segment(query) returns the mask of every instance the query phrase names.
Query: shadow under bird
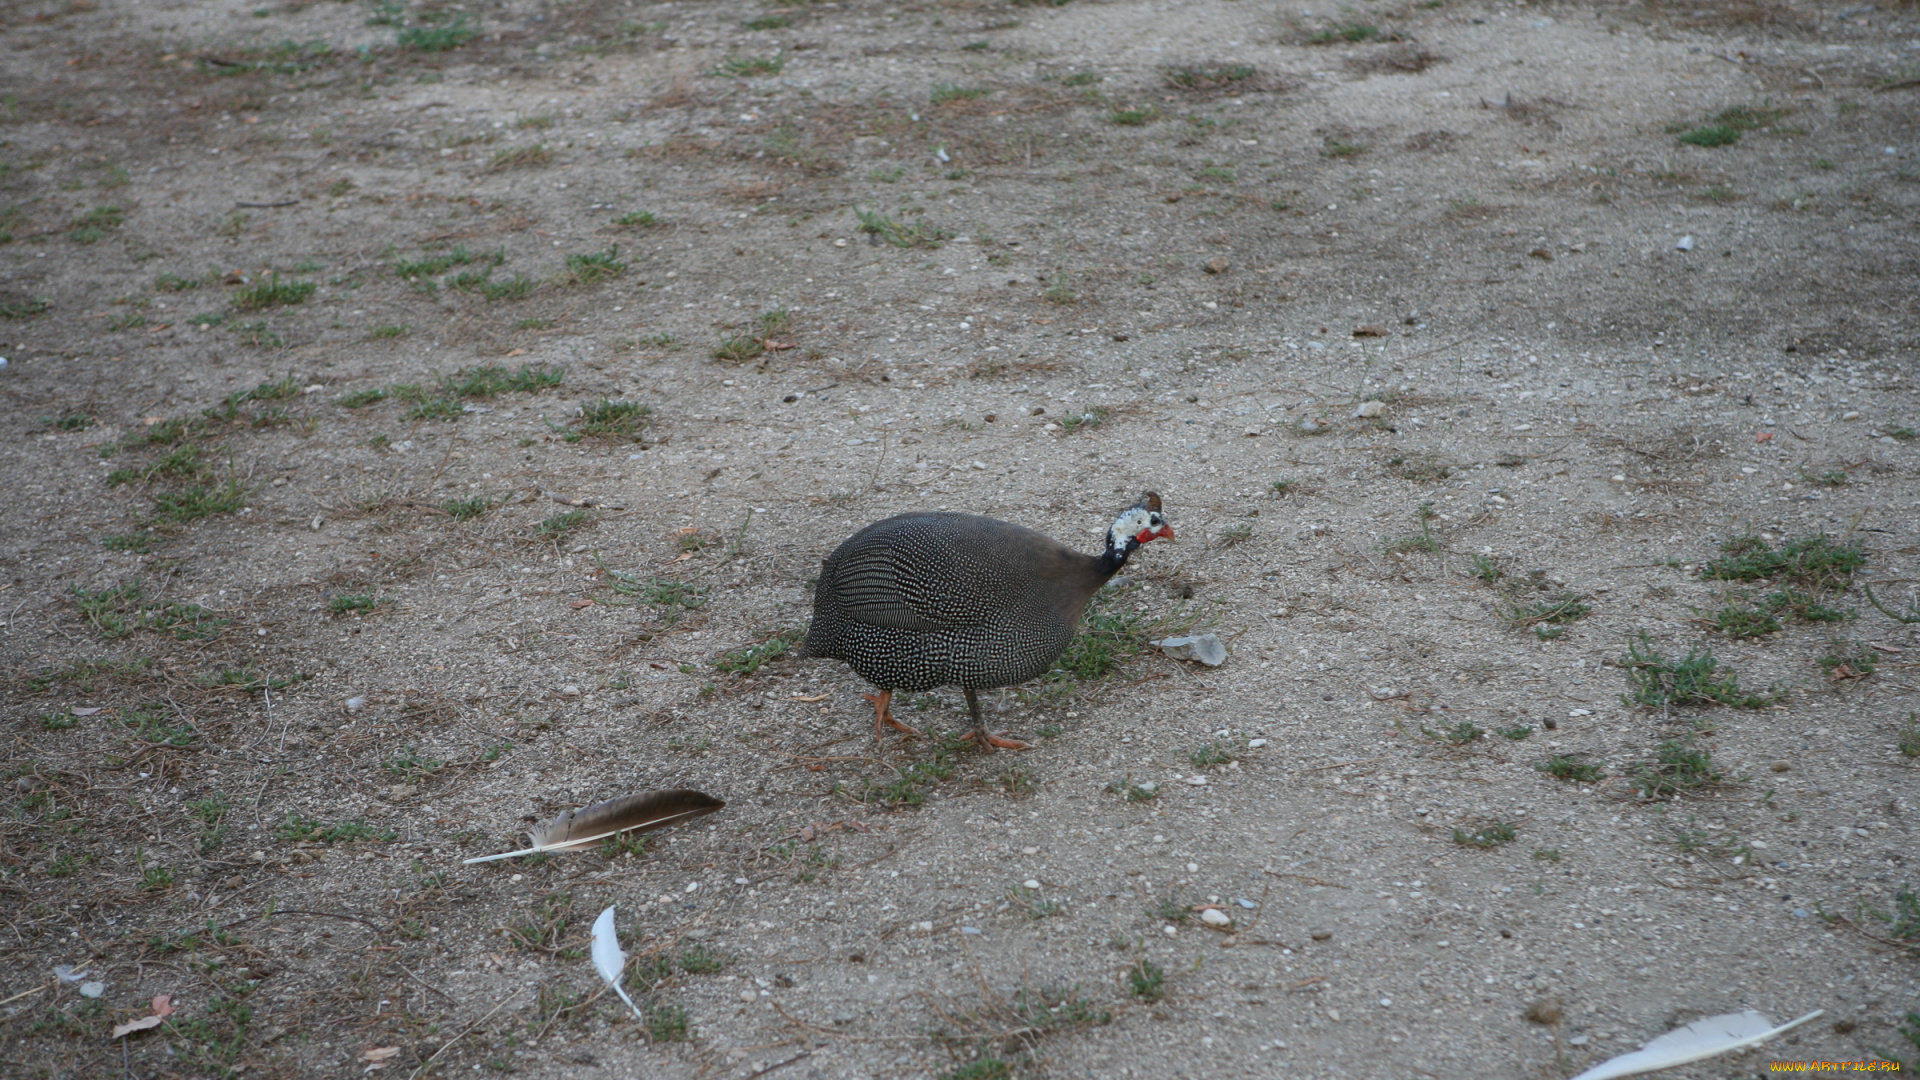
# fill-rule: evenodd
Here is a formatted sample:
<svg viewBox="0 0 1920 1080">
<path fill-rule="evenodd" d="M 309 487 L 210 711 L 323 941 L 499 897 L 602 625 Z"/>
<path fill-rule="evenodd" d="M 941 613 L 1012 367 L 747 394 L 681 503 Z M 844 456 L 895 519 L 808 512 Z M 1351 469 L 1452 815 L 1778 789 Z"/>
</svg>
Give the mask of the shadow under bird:
<svg viewBox="0 0 1920 1080">
<path fill-rule="evenodd" d="M 1146 542 L 1175 538 L 1158 494 L 1149 491 L 1119 515 L 1107 532 L 1105 551 L 1095 556 L 1076 551 L 1035 530 L 988 517 L 950 512 L 908 513 L 872 523 L 841 544 L 823 563 L 802 655 L 840 659 L 880 691 L 866 697 L 874 703 L 876 740 L 886 725 L 912 735 L 918 732 L 894 719 L 889 707 L 894 692 L 917 693 L 952 684 L 963 690 L 974 727 L 967 738 L 978 740 L 983 750 L 1028 748 L 1028 744 L 988 733 L 982 720 L 977 690 L 1013 685 L 1046 674 L 1069 643 L 1089 600 Z"/>
</svg>

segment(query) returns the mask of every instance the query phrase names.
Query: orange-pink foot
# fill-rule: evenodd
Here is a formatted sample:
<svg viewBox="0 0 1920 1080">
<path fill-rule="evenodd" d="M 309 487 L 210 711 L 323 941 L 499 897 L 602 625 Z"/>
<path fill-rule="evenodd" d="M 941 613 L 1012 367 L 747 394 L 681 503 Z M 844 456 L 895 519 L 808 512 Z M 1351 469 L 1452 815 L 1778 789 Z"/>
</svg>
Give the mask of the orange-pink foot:
<svg viewBox="0 0 1920 1080">
<path fill-rule="evenodd" d="M 962 737 L 963 741 L 977 739 L 980 743 L 983 752 L 992 753 L 997 748 L 1016 750 L 1031 749 L 1033 744 L 993 734 L 983 729 L 978 729 Z"/>
<path fill-rule="evenodd" d="M 881 738 L 885 727 L 889 727 L 915 737 L 921 733 L 917 730 L 900 722 L 893 717 L 890 710 L 892 691 L 883 691 L 878 694 L 862 695 L 875 705 L 876 714 L 875 725 L 876 742 Z"/>
</svg>

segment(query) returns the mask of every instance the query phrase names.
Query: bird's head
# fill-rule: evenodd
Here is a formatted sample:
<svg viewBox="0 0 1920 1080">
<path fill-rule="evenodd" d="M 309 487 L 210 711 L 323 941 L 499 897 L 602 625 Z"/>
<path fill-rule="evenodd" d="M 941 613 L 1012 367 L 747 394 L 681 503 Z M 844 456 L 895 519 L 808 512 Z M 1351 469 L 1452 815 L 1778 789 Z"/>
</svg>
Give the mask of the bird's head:
<svg viewBox="0 0 1920 1080">
<path fill-rule="evenodd" d="M 1149 491 L 1135 504 L 1123 512 L 1110 528 L 1108 542 L 1110 548 L 1128 553 L 1155 539 L 1173 540 L 1176 534 L 1162 513 L 1162 502 L 1157 493 Z"/>
</svg>

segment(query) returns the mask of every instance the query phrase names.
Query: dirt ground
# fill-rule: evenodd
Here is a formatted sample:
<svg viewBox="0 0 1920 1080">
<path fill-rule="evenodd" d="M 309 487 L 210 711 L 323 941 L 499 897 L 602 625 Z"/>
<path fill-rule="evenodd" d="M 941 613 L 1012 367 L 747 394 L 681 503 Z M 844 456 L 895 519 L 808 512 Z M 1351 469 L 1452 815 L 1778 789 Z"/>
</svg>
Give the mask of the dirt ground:
<svg viewBox="0 0 1920 1080">
<path fill-rule="evenodd" d="M 1920 392 L 1920 9 L 1909 3 L 1061 2 L 626 3 L 21 0 L 0 13 L 0 321 L 5 639 L 0 1072 L 10 1076 L 1049 1077 L 1564 1077 L 1700 1015 L 1826 1013 L 1769 1048 L 1678 1069 L 1690 1078 L 1765 1074 L 1768 1060 L 1920 1060 Z M 1141 550 L 1053 678 L 993 697 L 994 725 L 1037 746 L 985 757 L 939 736 L 967 722 L 951 689 L 899 707 L 928 737 L 874 743 L 864 685 L 841 664 L 792 656 L 821 557 L 864 522 L 929 506 L 1002 516 L 1093 550 L 1115 513 L 1152 487 L 1180 536 Z M 713 817 L 601 851 L 465 866 L 566 807 L 671 786 L 727 800 Z M 615 903 L 640 1023 L 592 973 L 587 927 Z M 1217 670 L 1169 658 L 1146 642 L 1188 626 L 1229 643 Z M 165 1021 L 115 1039 L 164 994 Z"/>
</svg>

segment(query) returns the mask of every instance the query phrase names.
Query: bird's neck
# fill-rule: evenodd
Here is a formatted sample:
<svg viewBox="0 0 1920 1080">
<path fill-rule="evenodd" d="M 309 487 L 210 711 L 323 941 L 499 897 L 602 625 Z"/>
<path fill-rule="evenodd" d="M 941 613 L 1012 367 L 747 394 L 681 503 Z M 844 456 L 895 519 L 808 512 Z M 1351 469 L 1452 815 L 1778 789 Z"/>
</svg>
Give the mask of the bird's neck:
<svg viewBox="0 0 1920 1080">
<path fill-rule="evenodd" d="M 1129 558 L 1131 545 L 1115 545 L 1110 533 L 1107 546 L 1102 554 L 1095 559 L 1094 570 L 1098 582 L 1103 584 L 1121 570 Z"/>
</svg>

